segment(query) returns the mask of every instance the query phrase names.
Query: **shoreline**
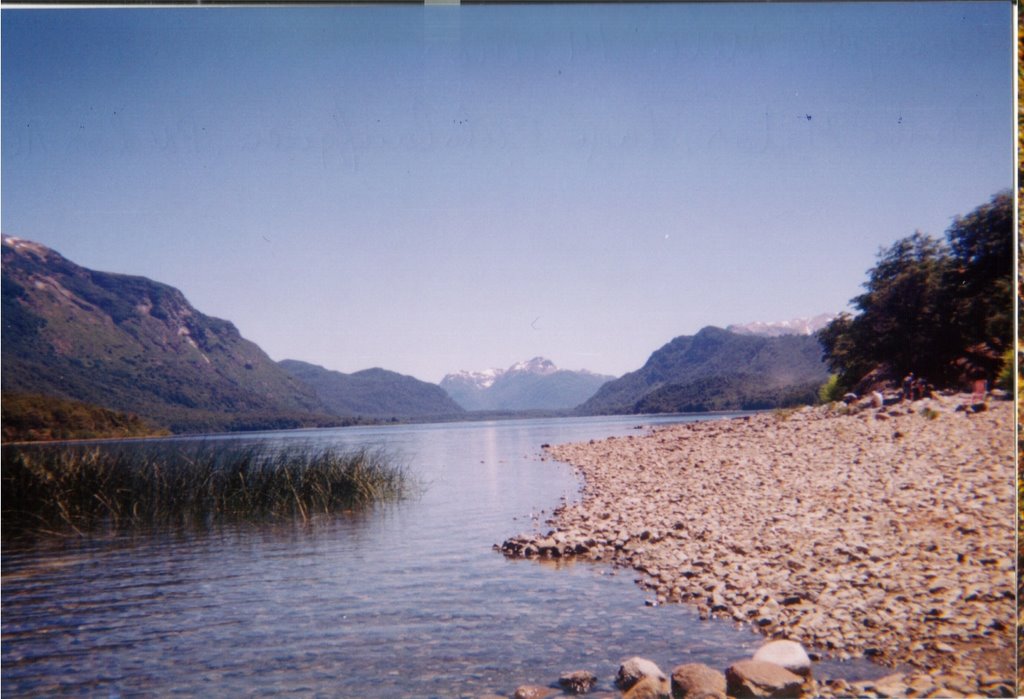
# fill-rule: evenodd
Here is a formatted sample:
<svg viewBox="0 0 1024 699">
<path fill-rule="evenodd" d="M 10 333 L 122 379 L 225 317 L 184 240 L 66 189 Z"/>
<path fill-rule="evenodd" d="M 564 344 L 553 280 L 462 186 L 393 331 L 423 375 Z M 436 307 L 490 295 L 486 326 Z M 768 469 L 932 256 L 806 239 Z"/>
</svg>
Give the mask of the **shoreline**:
<svg viewBox="0 0 1024 699">
<path fill-rule="evenodd" d="M 971 399 L 961 394 L 860 410 L 839 404 L 658 428 L 647 434 L 546 448 L 548 457 L 571 464 L 584 479 L 581 501 L 558 507 L 549 522 L 551 534 L 514 536 L 501 547 L 507 556 L 569 556 L 636 569 L 653 605 L 679 601 L 697 606 L 701 616 L 726 618 L 771 638 L 791 639 L 835 659 L 865 656 L 883 665 L 910 668 L 896 684 L 909 696 L 925 696 L 933 689 L 956 694 L 1002 695 L 1015 681 L 1015 455 L 1013 401 L 989 399 L 983 412 L 956 410 Z M 863 689 L 840 682 L 818 686 L 821 695 Z"/>
</svg>

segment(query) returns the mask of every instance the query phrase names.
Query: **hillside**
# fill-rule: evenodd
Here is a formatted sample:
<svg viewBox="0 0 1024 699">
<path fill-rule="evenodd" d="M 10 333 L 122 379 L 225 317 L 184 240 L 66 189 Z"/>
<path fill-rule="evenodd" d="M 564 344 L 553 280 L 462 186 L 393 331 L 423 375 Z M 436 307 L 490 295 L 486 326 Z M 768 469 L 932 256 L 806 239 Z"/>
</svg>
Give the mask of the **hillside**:
<svg viewBox="0 0 1024 699">
<path fill-rule="evenodd" d="M 80 402 L 51 397 L 4 393 L 0 412 L 2 416 L 2 442 L 60 440 L 103 438 L 122 438 L 163 435 L 168 433 L 147 423 L 137 416 L 94 406 Z"/>
<path fill-rule="evenodd" d="M 312 390 L 284 371 L 255 344 L 243 338 L 232 323 L 204 315 L 192 307 L 178 289 L 141 277 L 95 271 L 76 265 L 53 250 L 30 241 L 4 236 L 2 248 L 2 392 L 32 394 L 79 401 L 135 415 L 176 432 L 308 426 L 341 423 L 328 415 Z"/>
<path fill-rule="evenodd" d="M 776 337 L 737 334 L 713 327 L 706 327 L 693 336 L 677 337 L 652 354 L 643 367 L 603 386 L 593 397 L 578 407 L 578 412 L 585 414 L 618 414 L 664 412 L 700 412 L 712 410 L 751 409 L 769 408 L 803 402 L 813 402 L 817 388 L 827 379 L 827 372 L 821 358 L 821 349 L 815 337 L 804 335 L 787 335 Z"/>
<path fill-rule="evenodd" d="M 587 371 L 560 370 L 549 360 L 542 357 L 536 357 L 528 361 L 518 363 L 505 370 L 497 369 L 476 372 L 462 371 L 445 376 L 440 385 L 457 403 L 467 410 L 482 411 L 565 410 L 575 407 L 593 395 L 598 388 L 613 377 L 595 374 Z"/>
<path fill-rule="evenodd" d="M 440 387 L 408 376 L 377 368 L 347 374 L 297 360 L 283 360 L 279 364 L 284 370 L 310 388 L 330 413 L 341 416 L 356 416 L 378 418 L 415 418 L 456 415 L 464 411 Z"/>
</svg>

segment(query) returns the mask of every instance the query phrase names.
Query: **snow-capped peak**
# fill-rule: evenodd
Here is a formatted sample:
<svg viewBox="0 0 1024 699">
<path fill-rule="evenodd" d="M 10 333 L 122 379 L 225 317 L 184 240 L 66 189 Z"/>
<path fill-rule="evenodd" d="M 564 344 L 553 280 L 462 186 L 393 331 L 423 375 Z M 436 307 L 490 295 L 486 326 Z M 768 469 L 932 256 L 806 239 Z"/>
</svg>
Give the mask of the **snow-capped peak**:
<svg viewBox="0 0 1024 699">
<path fill-rule="evenodd" d="M 488 388 L 493 385 L 496 379 L 506 372 L 504 370 L 495 368 L 490 368 L 480 371 L 472 371 L 462 370 L 449 374 L 444 377 L 443 381 L 461 381 L 473 384 L 481 388 Z"/>
<path fill-rule="evenodd" d="M 526 373 L 544 375 L 552 374 L 559 371 L 552 361 L 542 357 L 535 357 L 527 361 L 518 362 L 506 369 L 491 368 L 480 371 L 461 370 L 447 375 L 442 379 L 441 386 L 445 386 L 453 383 L 470 384 L 482 389 L 490 388 L 500 377 L 517 373 Z"/>
<path fill-rule="evenodd" d="M 549 374 L 557 372 L 557 368 L 551 360 L 538 356 L 524 362 L 518 362 L 509 368 L 505 373 L 524 372 L 538 374 Z"/>
<path fill-rule="evenodd" d="M 754 335 L 773 337 L 785 335 L 811 335 L 824 327 L 835 318 L 835 314 L 823 313 L 810 318 L 800 318 L 782 321 L 769 322 L 757 321 L 745 324 L 736 324 L 727 326 L 726 330 L 737 334 Z"/>
</svg>

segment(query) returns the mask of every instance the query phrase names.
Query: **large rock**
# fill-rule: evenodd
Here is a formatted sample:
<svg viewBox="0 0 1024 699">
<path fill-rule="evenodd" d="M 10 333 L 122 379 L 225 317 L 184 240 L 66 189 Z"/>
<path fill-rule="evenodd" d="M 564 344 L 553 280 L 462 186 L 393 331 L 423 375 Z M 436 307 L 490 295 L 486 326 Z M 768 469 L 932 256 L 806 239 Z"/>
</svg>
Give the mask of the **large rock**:
<svg viewBox="0 0 1024 699">
<path fill-rule="evenodd" d="M 597 683 L 597 678 L 592 672 L 582 670 L 564 673 L 559 677 L 559 684 L 568 694 L 585 694 L 591 690 Z"/>
<path fill-rule="evenodd" d="M 669 683 L 666 677 L 658 678 L 651 676 L 645 676 L 636 682 L 627 690 L 623 692 L 622 699 L 670 699 L 671 696 Z"/>
<path fill-rule="evenodd" d="M 673 669 L 671 681 L 672 696 L 676 699 L 725 699 L 727 686 L 726 679 L 723 673 L 703 664 L 694 663 L 681 665 Z"/>
<path fill-rule="evenodd" d="M 738 699 L 759 699 L 763 698 L 780 699 L 799 699 L 803 682 L 803 678 L 775 664 L 757 660 L 744 660 L 734 664 L 726 670 L 727 694 Z"/>
<path fill-rule="evenodd" d="M 628 690 L 641 680 L 648 677 L 664 683 L 667 688 L 669 679 L 654 662 L 643 658 L 634 656 L 621 664 L 617 673 L 615 684 L 622 691 Z"/>
<path fill-rule="evenodd" d="M 772 640 L 760 647 L 753 656 L 753 660 L 768 662 L 780 666 L 793 673 L 806 678 L 811 676 L 812 670 L 811 660 L 801 644 L 790 640 Z"/>
</svg>

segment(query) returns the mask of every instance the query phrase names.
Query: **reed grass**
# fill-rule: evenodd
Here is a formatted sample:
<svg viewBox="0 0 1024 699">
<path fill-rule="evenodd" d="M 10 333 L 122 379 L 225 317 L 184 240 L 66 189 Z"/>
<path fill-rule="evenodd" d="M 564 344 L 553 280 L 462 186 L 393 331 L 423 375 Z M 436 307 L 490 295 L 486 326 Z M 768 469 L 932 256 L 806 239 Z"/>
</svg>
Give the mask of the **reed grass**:
<svg viewBox="0 0 1024 699">
<path fill-rule="evenodd" d="M 393 501 L 409 495 L 414 485 L 403 467 L 381 450 L 364 449 L 347 453 L 332 447 L 286 446 L 281 448 L 224 443 L 191 445 L 170 443 L 121 445 L 6 445 L 2 453 L 2 518 L 5 532 L 83 532 L 99 529 L 120 529 L 159 525 L 207 525 L 221 521 L 311 517 L 383 501 Z"/>
</svg>

